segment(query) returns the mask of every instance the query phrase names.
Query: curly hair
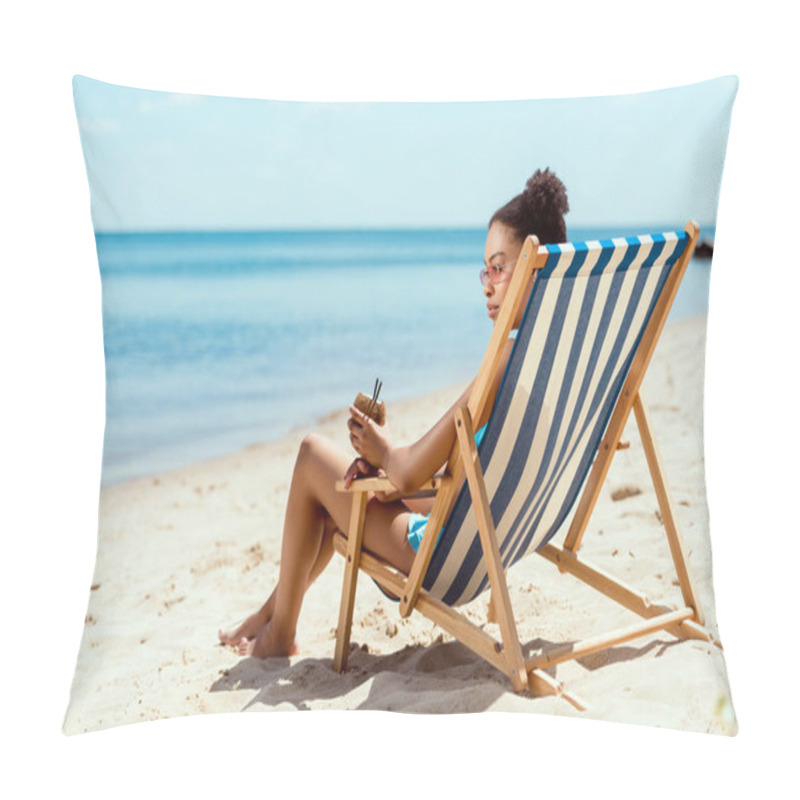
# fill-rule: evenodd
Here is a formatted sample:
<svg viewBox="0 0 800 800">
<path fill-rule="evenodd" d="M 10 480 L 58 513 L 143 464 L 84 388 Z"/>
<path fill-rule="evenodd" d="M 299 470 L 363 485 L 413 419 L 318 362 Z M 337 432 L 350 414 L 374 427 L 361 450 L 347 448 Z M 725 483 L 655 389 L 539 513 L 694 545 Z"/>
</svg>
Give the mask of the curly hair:
<svg viewBox="0 0 800 800">
<path fill-rule="evenodd" d="M 541 245 L 567 242 L 566 224 L 563 216 L 570 210 L 565 185 L 550 169 L 544 170 L 538 170 L 527 180 L 525 190 L 495 212 L 489 223 L 490 228 L 493 222 L 498 221 L 513 229 L 521 241 L 529 235 L 536 235 Z"/>
</svg>

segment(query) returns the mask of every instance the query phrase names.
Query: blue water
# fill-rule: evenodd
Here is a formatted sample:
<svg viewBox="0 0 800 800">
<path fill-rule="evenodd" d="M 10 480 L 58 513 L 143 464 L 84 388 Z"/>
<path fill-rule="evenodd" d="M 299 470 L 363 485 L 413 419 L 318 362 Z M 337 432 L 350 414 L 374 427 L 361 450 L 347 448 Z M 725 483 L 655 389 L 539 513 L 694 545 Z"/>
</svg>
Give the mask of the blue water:
<svg viewBox="0 0 800 800">
<path fill-rule="evenodd" d="M 292 427 L 310 425 L 317 417 L 347 406 L 358 390 L 371 392 L 376 376 L 384 382 L 382 396 L 389 404 L 429 390 L 467 380 L 476 372 L 492 329 L 477 275 L 482 263 L 485 230 L 246 232 L 97 234 L 97 248 L 102 279 L 106 373 L 106 424 L 102 482 L 107 485 L 233 451 L 256 442 L 280 438 Z M 674 319 L 706 312 L 710 261 L 692 261 L 670 316 Z M 632 233 L 621 229 L 570 229 L 570 239 L 592 239 Z"/>
</svg>

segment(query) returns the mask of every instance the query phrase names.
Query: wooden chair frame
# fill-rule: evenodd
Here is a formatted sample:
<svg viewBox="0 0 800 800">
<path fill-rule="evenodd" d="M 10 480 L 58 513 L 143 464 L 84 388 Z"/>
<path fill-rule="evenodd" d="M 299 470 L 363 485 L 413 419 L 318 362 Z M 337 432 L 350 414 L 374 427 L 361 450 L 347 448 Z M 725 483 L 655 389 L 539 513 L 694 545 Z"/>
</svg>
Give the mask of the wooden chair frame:
<svg viewBox="0 0 800 800">
<path fill-rule="evenodd" d="M 456 409 L 454 419 L 457 435 L 444 476 L 429 480 L 418 490 L 437 492 L 425 534 L 408 576 L 362 549 L 364 516 L 370 492 L 395 490 L 386 478 L 367 478 L 352 482 L 353 503 L 348 536 L 336 535 L 335 548 L 346 560 L 334 663 L 336 671 L 346 670 L 358 569 L 362 569 L 384 589 L 400 599 L 400 613 L 405 618 L 415 608 L 508 676 L 515 691 L 560 695 L 582 711 L 586 705 L 544 670 L 564 661 L 579 658 L 663 629 L 679 638 L 701 639 L 722 646 L 704 626 L 703 610 L 689 571 L 688 560 L 648 415 L 638 391 L 700 233 L 696 223 L 691 222 L 684 228 L 690 239 L 671 272 L 634 355 L 632 364 L 598 450 L 562 547 L 546 544 L 536 551 L 552 563 L 643 618 L 641 622 L 581 641 L 552 645 L 534 657 L 525 659 L 519 639 L 474 436 L 474 422 L 485 412 L 494 373 L 517 312 L 547 255 L 533 236 L 527 239 L 514 271 L 509 289 L 467 406 Z M 684 603 L 678 610 L 651 603 L 648 598 L 607 573 L 578 557 L 578 550 L 616 450 L 628 447 L 619 439 L 633 409 Z M 502 641 L 498 641 L 454 609 L 427 593 L 421 586 L 438 538 L 430 533 L 440 530 L 451 510 L 464 479 L 470 490 L 491 588 L 489 619 L 498 623 Z M 345 492 L 343 481 L 336 488 Z"/>
</svg>

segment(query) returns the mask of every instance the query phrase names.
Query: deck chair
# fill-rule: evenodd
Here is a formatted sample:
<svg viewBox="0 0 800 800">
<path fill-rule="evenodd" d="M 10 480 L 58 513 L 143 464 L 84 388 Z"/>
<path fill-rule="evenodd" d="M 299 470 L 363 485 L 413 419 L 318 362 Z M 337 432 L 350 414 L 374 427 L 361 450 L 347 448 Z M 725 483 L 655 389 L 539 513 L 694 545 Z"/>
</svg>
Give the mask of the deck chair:
<svg viewBox="0 0 800 800">
<path fill-rule="evenodd" d="M 434 506 L 421 544 L 408 576 L 361 549 L 368 492 L 394 489 L 386 478 L 366 478 L 352 482 L 353 502 L 348 536 L 336 535 L 334 545 L 346 560 L 334 663 L 337 672 L 346 668 L 358 570 L 366 571 L 386 593 L 399 599 L 403 618 L 416 609 L 507 675 L 515 691 L 562 695 L 579 709 L 585 706 L 547 672 L 554 666 L 663 629 L 678 637 L 715 641 L 704 620 L 646 409 L 638 391 L 698 237 L 698 225 L 690 221 L 683 231 L 590 242 L 539 246 L 535 236 L 526 240 L 467 405 L 455 410 L 456 441 L 443 476 L 431 478 L 421 489 L 435 492 Z M 663 607 L 580 558 L 578 552 L 585 531 L 631 410 L 635 415 L 684 603 L 677 609 Z M 506 581 L 506 570 L 532 550 L 642 617 L 641 622 L 584 640 L 553 645 L 526 659 L 519 639 Z M 480 446 L 474 444 L 474 423 L 485 413 L 498 360 L 531 280 L 533 288 Z M 500 642 L 456 609 L 488 589 L 490 593 L 489 614 L 499 624 Z M 564 527 L 567 531 L 561 548 L 550 541 Z M 575 508 L 569 527 L 564 523 Z"/>
</svg>

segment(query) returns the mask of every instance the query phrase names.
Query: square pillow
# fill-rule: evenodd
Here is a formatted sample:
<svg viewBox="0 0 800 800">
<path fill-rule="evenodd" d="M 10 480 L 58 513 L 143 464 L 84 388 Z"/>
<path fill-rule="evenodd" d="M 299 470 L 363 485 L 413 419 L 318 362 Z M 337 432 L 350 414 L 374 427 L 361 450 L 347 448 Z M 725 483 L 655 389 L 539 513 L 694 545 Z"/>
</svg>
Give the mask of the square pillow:
<svg viewBox="0 0 800 800">
<path fill-rule="evenodd" d="M 64 731 L 76 733 L 158 718 L 249 709 L 364 708 L 441 713 L 492 710 L 561 714 L 733 735 L 737 728 L 715 617 L 702 439 L 705 326 L 719 189 L 737 79 L 730 77 L 645 94 L 560 100 L 438 103 L 322 103 L 252 100 L 146 91 L 75 77 L 74 97 L 89 185 L 103 295 L 106 413 L 97 561 Z M 349 404 L 359 390 L 371 395 L 379 376 L 395 443 L 414 443 L 447 411 L 477 373 L 492 330 L 478 273 L 495 254 L 484 251 L 489 220 L 541 169 L 567 187 L 566 241 L 581 242 L 682 231 L 691 219 L 700 225 L 699 239 L 642 387 L 710 640 L 682 639 L 661 630 L 549 667 L 546 675 L 582 702 L 514 690 L 507 677 L 418 612 L 403 619 L 392 599 L 362 577 L 356 597 L 348 672 L 332 670 L 344 561 L 336 556 L 308 587 L 298 625 L 296 648 L 287 657 L 256 658 L 263 619 L 253 616 L 278 580 L 286 508 L 298 453 L 325 445 L 348 463 L 355 457 L 347 425 Z M 631 445 L 616 455 L 592 516 L 581 553 L 659 606 L 682 606 L 658 497 L 632 414 L 622 438 Z M 530 556 L 508 571 L 508 590 L 526 657 L 553 642 L 591 638 L 605 621 L 622 628 L 639 618 Z M 464 607 L 468 617 L 487 630 L 488 591 Z M 557 203 L 558 183 L 543 182 L 544 203 Z M 333 526 L 317 520 L 326 549 Z"/>
</svg>

